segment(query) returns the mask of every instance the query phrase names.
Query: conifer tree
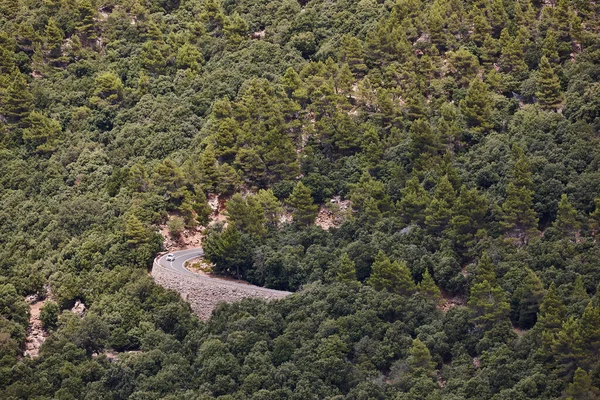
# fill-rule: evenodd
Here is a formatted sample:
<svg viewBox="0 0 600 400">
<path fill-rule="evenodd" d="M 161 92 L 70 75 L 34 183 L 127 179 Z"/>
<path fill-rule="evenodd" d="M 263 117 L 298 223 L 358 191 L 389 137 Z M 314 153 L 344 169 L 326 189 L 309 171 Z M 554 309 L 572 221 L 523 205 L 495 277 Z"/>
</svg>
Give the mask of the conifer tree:
<svg viewBox="0 0 600 400">
<path fill-rule="evenodd" d="M 579 364 L 588 368 L 592 368 L 597 362 L 600 356 L 600 307 L 596 307 L 590 302 L 589 302 L 583 313 L 579 322 L 580 337 L 582 338 L 583 347 L 578 355 L 580 360 Z"/>
<path fill-rule="evenodd" d="M 476 235 L 483 225 L 483 219 L 488 210 L 488 201 L 475 188 L 469 189 L 463 186 L 453 208 L 452 217 L 450 221 L 450 230 L 448 233 L 450 237 L 456 244 L 460 252 L 464 251 L 473 247 L 476 241 Z"/>
<path fill-rule="evenodd" d="M 335 272 L 335 279 L 340 282 L 345 283 L 353 283 L 357 282 L 357 279 L 355 263 L 350 259 L 347 253 L 344 253 L 341 258 Z"/>
<path fill-rule="evenodd" d="M 541 281 L 535 272 L 527 269 L 527 273 L 512 295 L 511 304 L 511 318 L 517 326 L 523 329 L 528 329 L 534 326 L 536 322 L 540 303 L 542 302 L 544 291 Z"/>
<path fill-rule="evenodd" d="M 521 186 L 516 186 L 512 181 L 507 185 L 506 198 L 502 205 L 502 216 L 501 225 L 504 229 L 506 234 L 510 237 L 517 239 L 518 243 L 525 244 L 530 236 L 536 233 L 538 220 L 532 207 L 532 192 L 525 187 Z"/>
<path fill-rule="evenodd" d="M 508 236 L 516 239 L 518 243 L 525 244 L 530 236 L 534 235 L 537 231 L 537 217 L 533 207 L 533 192 L 531 189 L 533 185 L 529 162 L 522 150 L 515 145 L 513 149 L 515 161 L 513 167 L 511 179 L 507 186 L 506 197 L 501 209 L 502 219 L 500 223 Z"/>
<path fill-rule="evenodd" d="M 478 77 L 475 77 L 470 84 L 465 97 L 460 103 L 460 109 L 463 115 L 465 116 L 468 127 L 476 132 L 486 132 L 493 127 L 490 120 L 491 114 L 491 106 L 492 100 L 486 84 Z"/>
<path fill-rule="evenodd" d="M 263 236 L 266 232 L 265 224 L 266 220 L 263 209 L 260 203 L 254 195 L 250 195 L 245 198 L 240 194 L 236 192 L 226 204 L 227 215 L 230 222 L 235 224 L 240 232 L 250 234 L 258 237 Z"/>
<path fill-rule="evenodd" d="M 540 61 L 539 74 L 537 81 L 538 91 L 536 94 L 541 107 L 546 110 L 555 110 L 561 105 L 564 99 L 561 89 L 560 82 L 549 62 L 547 57 L 543 56 Z"/>
<path fill-rule="evenodd" d="M 314 201 L 310 189 L 305 186 L 302 182 L 298 182 L 288 199 L 285 201 L 293 208 L 292 215 L 295 222 L 300 225 L 309 225 L 313 223 L 318 211 L 318 205 L 314 204 Z"/>
<path fill-rule="evenodd" d="M 497 275 L 496 277 L 495 267 L 492 260 L 489 256 L 487 252 L 483 252 L 483 253 L 477 263 L 477 266 L 475 270 L 475 275 L 472 280 L 472 284 L 477 284 L 482 283 L 487 280 L 490 284 L 495 285 L 496 283 Z"/>
<path fill-rule="evenodd" d="M 575 371 L 578 359 L 578 356 L 583 348 L 583 344 L 580 332 L 579 325 L 574 317 L 570 317 L 565 321 L 555 337 L 551 347 L 553 357 L 556 361 L 557 370 L 560 375 L 565 376 L 569 376 Z"/>
<path fill-rule="evenodd" d="M 595 208 L 593 212 L 589 214 L 589 220 L 590 228 L 596 239 L 600 239 L 600 198 L 595 198 L 594 200 Z"/>
<path fill-rule="evenodd" d="M 456 193 L 447 175 L 444 175 L 437 184 L 434 191 L 432 200 L 430 201 L 425 210 L 425 225 L 433 231 L 439 233 L 445 230 L 449 223 L 452 216 L 452 211 L 456 198 Z"/>
<path fill-rule="evenodd" d="M 265 215 L 267 225 L 274 228 L 278 225 L 282 209 L 280 201 L 276 197 L 271 189 L 266 190 L 262 189 L 257 193 L 256 197 L 259 202 L 260 203 Z"/>
<path fill-rule="evenodd" d="M 565 392 L 565 400 L 594 400 L 600 398 L 600 389 L 592 385 L 591 379 L 587 373 L 581 368 L 577 368 L 574 375 L 573 380 L 569 385 Z"/>
<path fill-rule="evenodd" d="M 435 157 L 442 148 L 442 145 L 439 139 L 439 136 L 434 133 L 429 123 L 420 119 L 413 122 L 409 130 L 410 146 L 414 165 L 413 168 L 422 169 L 422 167 L 428 166 L 432 162 L 432 158 Z"/>
<path fill-rule="evenodd" d="M 383 290 L 405 296 L 414 293 L 416 287 L 406 263 L 402 261 L 391 262 L 389 258 L 380 250 L 377 255 L 371 269 L 371 274 L 366 283 L 379 291 Z"/>
<path fill-rule="evenodd" d="M 50 17 L 46 26 L 45 36 L 46 40 L 46 45 L 49 52 L 50 57 L 55 58 L 60 57 L 61 53 L 61 47 L 64 38 L 64 34 L 53 17 Z"/>
<path fill-rule="evenodd" d="M 402 197 L 398 204 L 398 209 L 406 223 L 413 223 L 411 222 L 422 224 L 425 220 L 425 210 L 430 201 L 430 196 L 420 183 L 417 176 L 413 176 L 406 184 L 405 188 L 401 190 Z"/>
<path fill-rule="evenodd" d="M 128 238 L 127 243 L 133 246 L 141 244 L 147 242 L 149 233 L 147 229 L 139 219 L 134 214 L 130 214 L 126 221 L 125 228 L 125 236 Z"/>
<path fill-rule="evenodd" d="M 576 210 L 570 202 L 567 195 L 563 193 L 558 204 L 558 209 L 556 218 L 554 222 L 554 227 L 567 237 L 574 239 L 581 227 L 581 223 L 578 219 L 578 214 Z"/>
<path fill-rule="evenodd" d="M 432 360 L 431 354 L 427 346 L 419 339 L 417 338 L 413 340 L 411 348 L 409 350 L 409 355 L 407 360 L 410 373 L 415 377 L 427 377 L 432 378 L 435 373 L 435 364 Z"/>
<path fill-rule="evenodd" d="M 51 119 L 40 113 L 34 111 L 30 115 L 30 125 L 28 128 L 24 129 L 22 135 L 23 139 L 34 152 L 45 153 L 54 151 L 56 147 L 56 142 L 61 132 L 61 127 L 58 121 Z"/>
<path fill-rule="evenodd" d="M 141 51 L 139 55 L 139 61 L 141 66 L 146 70 L 152 74 L 157 75 L 163 73 L 166 66 L 166 61 L 161 51 L 162 46 L 159 42 L 155 41 L 151 41 L 143 43 Z"/>
<path fill-rule="evenodd" d="M 510 311 L 510 307 L 506 299 L 506 294 L 500 286 L 494 285 L 487 281 L 480 283 L 476 283 L 471 287 L 468 305 L 471 309 L 473 314 L 473 320 L 479 328 L 487 331 L 502 321 L 506 320 Z"/>
<path fill-rule="evenodd" d="M 207 226 L 209 222 L 211 214 L 214 212 L 208 203 L 207 197 L 202 189 L 198 184 L 194 186 L 195 195 L 193 196 L 191 204 L 192 208 L 196 214 L 196 222 L 202 226 Z"/>
<path fill-rule="evenodd" d="M 10 77 L 10 83 L 6 92 L 6 97 L 2 101 L 2 114 L 6 120 L 9 126 L 25 128 L 31 126 L 30 115 L 33 108 L 33 97 L 28 88 L 27 82 L 24 76 L 15 68 Z"/>
<path fill-rule="evenodd" d="M 500 64 L 502 71 L 513 74 L 516 78 L 520 78 L 523 73 L 527 71 L 527 65 L 524 60 L 524 53 L 523 46 L 519 37 L 512 38 L 505 27 L 500 37 L 500 41 L 502 44 L 502 49 L 500 59 Z"/>
<path fill-rule="evenodd" d="M 587 291 L 583 281 L 582 276 L 578 274 L 573 285 L 573 289 L 570 294 L 568 298 L 568 308 L 571 314 L 581 315 L 587 306 L 590 301 L 590 297 Z"/>
<path fill-rule="evenodd" d="M 540 309 L 538 319 L 536 325 L 538 327 L 544 331 L 549 331 L 555 334 L 561 327 L 566 318 L 567 312 L 566 307 L 558 294 L 555 283 L 552 282 L 545 294 L 542 302 L 540 305 Z"/>
<path fill-rule="evenodd" d="M 84 37 L 91 40 L 96 39 L 95 26 L 94 27 L 95 22 L 94 19 L 96 15 L 96 12 L 90 0 L 78 0 L 77 8 L 79 13 L 79 18 L 78 31 L 82 33 Z"/>
<path fill-rule="evenodd" d="M 345 35 L 341 38 L 340 49 L 340 59 L 342 62 L 347 63 L 352 72 L 360 76 L 366 72 L 367 68 L 364 59 L 364 52 L 362 42 L 354 36 Z"/>
<path fill-rule="evenodd" d="M 428 269 L 426 269 L 421 281 L 417 286 L 418 291 L 426 296 L 427 296 L 434 300 L 437 305 L 442 301 L 441 292 L 439 288 L 435 283 Z"/>
<path fill-rule="evenodd" d="M 219 174 L 218 165 L 216 159 L 213 145 L 209 143 L 202 154 L 200 158 L 199 168 L 200 168 L 201 185 L 203 189 L 208 192 L 214 192 L 217 184 L 219 180 Z"/>
</svg>

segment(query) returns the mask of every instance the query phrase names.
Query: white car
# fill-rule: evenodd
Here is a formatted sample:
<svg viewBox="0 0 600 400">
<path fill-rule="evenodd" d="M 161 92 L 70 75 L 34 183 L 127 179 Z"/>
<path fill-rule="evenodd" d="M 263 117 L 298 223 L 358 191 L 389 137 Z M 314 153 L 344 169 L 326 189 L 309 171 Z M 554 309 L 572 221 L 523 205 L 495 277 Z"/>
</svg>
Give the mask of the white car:
<svg viewBox="0 0 600 400">
<path fill-rule="evenodd" d="M 170 253 L 168 255 L 167 253 L 166 261 L 174 261 L 175 259 L 175 258 L 174 254 Z"/>
</svg>

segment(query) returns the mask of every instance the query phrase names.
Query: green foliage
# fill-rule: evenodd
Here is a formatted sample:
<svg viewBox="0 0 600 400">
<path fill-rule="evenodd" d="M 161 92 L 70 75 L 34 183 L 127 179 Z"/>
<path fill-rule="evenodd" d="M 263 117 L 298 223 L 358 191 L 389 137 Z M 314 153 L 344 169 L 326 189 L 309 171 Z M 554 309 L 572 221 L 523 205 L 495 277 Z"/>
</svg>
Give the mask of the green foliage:
<svg viewBox="0 0 600 400">
<path fill-rule="evenodd" d="M 318 209 L 318 205 L 314 204 L 310 189 L 305 186 L 302 182 L 298 182 L 286 202 L 292 209 L 292 217 L 295 222 L 300 225 L 308 225 L 314 222 Z"/>
<path fill-rule="evenodd" d="M 598 306 L 600 207 L 600 158 L 599 7 L 595 2 L 559 0 L 554 3 L 491 1 L 366 1 L 66 0 L 20 1 L 0 0 L 0 385 L 0 398 L 75 398 L 430 399 L 536 399 L 597 397 L 600 319 Z M 166 220 L 176 235 L 184 229 L 205 226 L 204 250 L 216 273 L 243 278 L 252 283 L 299 293 L 269 304 L 257 299 L 219 305 L 210 321 L 199 322 L 176 293 L 164 291 L 146 273 L 162 244 L 158 229 Z M 28 321 L 26 295 L 45 295 L 48 286 L 56 303 L 48 302 L 42 313 L 50 333 L 36 361 L 24 356 Z M 227 205 L 228 227 L 211 224 L 214 215 L 207 198 Z M 87 305 L 83 318 L 68 311 L 78 299 Z M 286 225 L 282 202 L 285 198 L 296 223 Z M 319 226 L 313 223 L 320 208 Z"/>
<path fill-rule="evenodd" d="M 50 301 L 45 303 L 41 310 L 40 315 L 40 319 L 44 328 L 48 331 L 56 329 L 58 325 L 59 315 L 60 310 L 58 306 L 55 302 Z"/>
<path fill-rule="evenodd" d="M 379 291 L 383 290 L 405 296 L 412 294 L 416 288 L 415 284 L 411 276 L 409 269 L 403 261 L 396 261 L 392 262 L 382 251 L 379 251 L 371 267 L 371 274 L 366 283 Z"/>
</svg>

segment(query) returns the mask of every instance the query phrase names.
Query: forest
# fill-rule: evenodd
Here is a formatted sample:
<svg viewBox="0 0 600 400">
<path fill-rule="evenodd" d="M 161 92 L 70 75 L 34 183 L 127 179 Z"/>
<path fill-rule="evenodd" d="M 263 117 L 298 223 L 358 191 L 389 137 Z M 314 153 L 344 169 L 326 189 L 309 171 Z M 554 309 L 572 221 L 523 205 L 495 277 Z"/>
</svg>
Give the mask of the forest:
<svg viewBox="0 0 600 400">
<path fill-rule="evenodd" d="M 0 0 L 0 399 L 335 400 L 513 400 L 536 399 L 592 400 L 600 398 L 600 2 L 581 0 Z M 200 321 L 178 294 L 156 285 L 148 272 L 164 241 L 157 227 L 168 224 L 172 236 L 196 227 L 205 229 L 204 250 L 216 273 L 241 278 L 257 285 L 296 292 L 272 303 L 254 299 L 219 306 L 208 321 Z M 23 356 L 30 314 L 26 297 L 48 297 L 40 317 L 48 336 L 37 357 Z M 341 223 L 327 230 L 315 224 L 315 217 L 337 197 L 352 204 Z M 208 200 L 217 197 L 226 204 L 227 223 L 209 224 L 213 214 Z M 83 315 L 70 311 L 77 301 L 87 306 Z"/>
</svg>

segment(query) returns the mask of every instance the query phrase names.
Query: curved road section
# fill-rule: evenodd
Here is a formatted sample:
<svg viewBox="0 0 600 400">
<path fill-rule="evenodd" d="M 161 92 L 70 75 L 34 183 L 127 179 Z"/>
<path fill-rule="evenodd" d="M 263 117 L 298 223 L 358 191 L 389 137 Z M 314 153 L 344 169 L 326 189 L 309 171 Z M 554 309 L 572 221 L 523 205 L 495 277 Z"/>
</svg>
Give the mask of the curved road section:
<svg viewBox="0 0 600 400">
<path fill-rule="evenodd" d="M 238 301 L 248 297 L 261 298 L 267 300 L 280 299 L 292 293 L 290 292 L 275 290 L 252 285 L 242 282 L 238 282 L 216 278 L 192 272 L 185 267 L 185 262 L 204 256 L 202 248 L 196 248 L 172 252 L 175 257 L 174 261 L 166 261 L 166 254 L 156 259 L 153 266 L 152 275 L 157 283 L 166 288 L 179 292 L 183 299 L 189 302 L 195 313 L 202 319 L 208 319 L 216 306 L 220 303 Z"/>
</svg>

